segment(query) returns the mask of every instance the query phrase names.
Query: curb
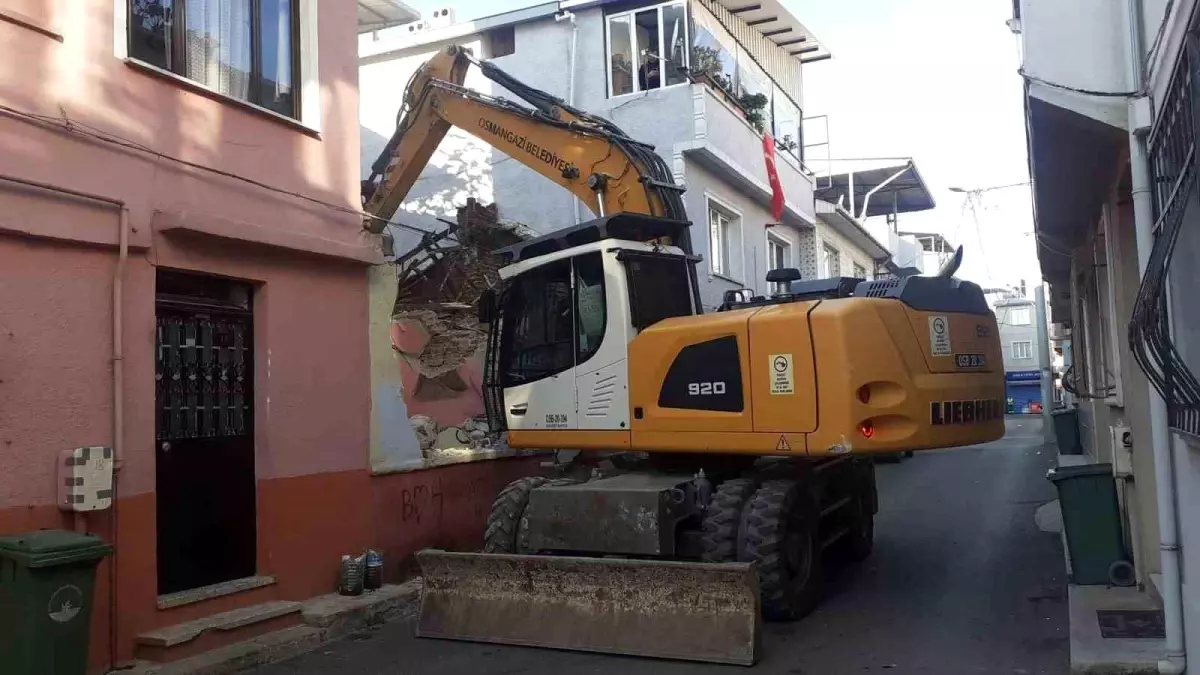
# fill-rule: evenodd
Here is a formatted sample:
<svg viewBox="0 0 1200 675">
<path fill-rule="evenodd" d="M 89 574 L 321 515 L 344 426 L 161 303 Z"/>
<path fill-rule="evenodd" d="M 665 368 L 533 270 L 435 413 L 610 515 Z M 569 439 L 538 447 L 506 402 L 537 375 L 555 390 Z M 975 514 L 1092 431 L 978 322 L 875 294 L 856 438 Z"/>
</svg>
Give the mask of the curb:
<svg viewBox="0 0 1200 675">
<path fill-rule="evenodd" d="M 212 650 L 189 658 L 169 663 L 135 662 L 132 667 L 111 671 L 110 675 L 231 675 L 240 671 L 289 659 L 306 653 L 351 634 L 415 613 L 421 590 L 421 578 L 396 585 L 387 585 L 376 591 L 369 591 L 360 596 L 323 595 L 305 602 L 301 615 L 302 624 Z"/>
</svg>

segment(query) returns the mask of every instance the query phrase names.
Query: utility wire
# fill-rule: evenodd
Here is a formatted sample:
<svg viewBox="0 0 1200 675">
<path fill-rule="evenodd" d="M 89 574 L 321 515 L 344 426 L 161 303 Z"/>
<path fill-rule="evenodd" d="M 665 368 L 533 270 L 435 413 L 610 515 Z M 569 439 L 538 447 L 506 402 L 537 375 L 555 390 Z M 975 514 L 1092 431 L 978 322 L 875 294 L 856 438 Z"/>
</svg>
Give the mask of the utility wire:
<svg viewBox="0 0 1200 675">
<path fill-rule="evenodd" d="M 10 116 L 45 126 L 49 126 L 73 135 L 81 136 L 124 148 L 133 150 L 184 166 L 245 183 L 274 193 L 292 197 L 347 214 L 355 215 L 365 219 L 387 223 L 419 234 L 433 234 L 429 230 L 402 223 L 391 221 L 360 210 L 328 202 L 299 193 L 273 186 L 251 178 L 166 154 L 137 142 L 70 119 L 64 114 L 61 118 L 57 118 L 24 111 L 0 104 L 0 110 Z"/>
<path fill-rule="evenodd" d="M 1018 74 L 1027 81 L 1034 82 L 1053 88 L 1083 95 L 1096 97 L 1119 98 L 1129 98 L 1137 96 L 1141 93 L 1137 90 L 1123 92 L 1103 91 L 1074 87 L 1050 81 L 1030 74 L 1023 69 L 1025 68 L 1018 68 Z"/>
</svg>

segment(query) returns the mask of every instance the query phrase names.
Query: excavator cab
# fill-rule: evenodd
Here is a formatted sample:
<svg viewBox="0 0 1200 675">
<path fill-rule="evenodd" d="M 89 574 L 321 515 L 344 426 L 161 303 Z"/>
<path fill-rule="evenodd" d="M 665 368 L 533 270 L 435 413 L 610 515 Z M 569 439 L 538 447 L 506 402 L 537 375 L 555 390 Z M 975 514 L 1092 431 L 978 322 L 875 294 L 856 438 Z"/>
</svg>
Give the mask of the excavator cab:
<svg viewBox="0 0 1200 675">
<path fill-rule="evenodd" d="M 700 312 L 693 258 L 669 243 L 678 240 L 689 223 L 623 212 L 587 222 L 496 252 L 507 265 L 501 269 L 501 292 L 485 294 L 480 300 L 479 317 L 489 325 L 484 392 L 490 426 L 511 432 L 540 431 L 599 433 L 589 446 L 599 443 L 605 432 L 628 430 L 629 416 L 626 376 L 628 344 L 641 330 L 666 318 L 688 316 Z M 553 441 L 562 447 L 562 433 Z"/>
</svg>

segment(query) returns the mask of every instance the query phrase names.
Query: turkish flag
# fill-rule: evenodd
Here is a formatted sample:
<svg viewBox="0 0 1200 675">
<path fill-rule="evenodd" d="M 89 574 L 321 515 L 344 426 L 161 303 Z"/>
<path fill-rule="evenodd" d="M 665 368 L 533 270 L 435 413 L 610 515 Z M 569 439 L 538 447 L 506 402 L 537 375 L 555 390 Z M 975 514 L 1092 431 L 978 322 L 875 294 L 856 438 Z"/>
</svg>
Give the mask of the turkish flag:
<svg viewBox="0 0 1200 675">
<path fill-rule="evenodd" d="M 763 133 L 763 150 L 769 182 L 772 190 L 771 206 L 773 221 L 779 223 L 783 212 L 785 200 L 781 183 L 777 172 L 774 141 L 771 133 Z"/>
</svg>

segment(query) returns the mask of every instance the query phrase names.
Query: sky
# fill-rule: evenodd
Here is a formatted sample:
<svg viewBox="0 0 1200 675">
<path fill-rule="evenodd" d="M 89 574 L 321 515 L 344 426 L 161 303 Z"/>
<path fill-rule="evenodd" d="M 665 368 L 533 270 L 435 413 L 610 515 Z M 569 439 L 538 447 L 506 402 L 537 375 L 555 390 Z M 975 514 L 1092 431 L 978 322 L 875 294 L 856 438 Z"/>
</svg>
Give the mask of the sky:
<svg viewBox="0 0 1200 675">
<path fill-rule="evenodd" d="M 964 262 L 958 276 L 987 286 L 1018 285 L 1023 278 L 1031 285 L 1039 279 L 1033 234 L 1029 186 L 992 190 L 985 189 L 1029 181 L 1017 41 L 1004 22 L 1011 17 L 1012 0 L 853 0 L 849 2 L 783 0 L 785 6 L 832 52 L 834 58 L 804 66 L 805 117 L 827 115 L 830 147 L 810 150 L 806 161 L 818 172 L 828 169 L 827 156 L 840 160 L 870 157 L 913 157 L 938 206 L 930 212 L 900 215 L 899 230 L 937 232 L 964 246 Z M 535 4 L 537 0 L 461 0 L 457 2 L 410 0 L 408 4 L 426 14 L 436 7 L 453 6 L 459 22 Z M 811 142 L 824 133 L 825 123 L 813 121 L 805 126 Z M 876 163 L 838 162 L 833 171 L 881 165 Z M 965 208 L 967 195 L 950 191 L 954 187 L 977 191 L 971 208 Z M 873 232 L 886 233 L 882 223 L 871 223 Z"/>
</svg>

